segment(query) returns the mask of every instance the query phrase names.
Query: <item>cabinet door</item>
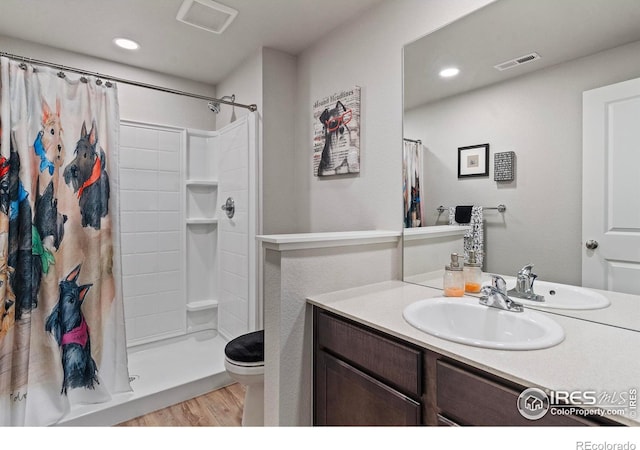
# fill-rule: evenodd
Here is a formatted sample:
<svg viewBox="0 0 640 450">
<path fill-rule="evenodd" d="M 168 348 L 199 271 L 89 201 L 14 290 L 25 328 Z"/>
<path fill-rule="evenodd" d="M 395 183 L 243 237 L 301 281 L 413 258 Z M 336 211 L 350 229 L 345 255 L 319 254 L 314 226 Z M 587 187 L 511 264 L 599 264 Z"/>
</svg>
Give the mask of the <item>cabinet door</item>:
<svg viewBox="0 0 640 450">
<path fill-rule="evenodd" d="M 420 421 L 420 405 L 416 402 L 397 391 L 323 351 L 318 351 L 316 355 L 315 380 L 315 425 L 343 426 L 350 425 L 391 426 L 418 425 Z"/>
<path fill-rule="evenodd" d="M 517 399 L 521 391 L 515 390 L 471 372 L 442 361 L 437 361 L 437 406 L 441 414 L 459 424 L 485 426 L 579 426 L 596 425 L 596 423 L 581 417 L 573 416 L 559 416 L 549 414 L 538 420 L 532 421 L 524 418 L 517 410 Z"/>
</svg>

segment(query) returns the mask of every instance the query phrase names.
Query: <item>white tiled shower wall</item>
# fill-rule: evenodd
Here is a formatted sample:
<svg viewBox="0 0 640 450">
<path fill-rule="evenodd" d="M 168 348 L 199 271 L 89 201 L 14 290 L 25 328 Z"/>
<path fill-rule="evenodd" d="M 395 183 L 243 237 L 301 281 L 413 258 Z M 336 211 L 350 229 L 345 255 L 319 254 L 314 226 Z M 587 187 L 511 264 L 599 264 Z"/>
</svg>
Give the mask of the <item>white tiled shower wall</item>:
<svg viewBox="0 0 640 450">
<path fill-rule="evenodd" d="M 233 338 L 249 331 L 248 319 L 249 313 L 249 245 L 251 245 L 249 237 L 249 220 L 255 220 L 254 214 L 250 214 L 249 177 L 249 137 L 244 117 L 239 122 L 227 126 L 220 130 L 219 142 L 216 146 L 218 153 L 219 198 L 221 205 L 229 197 L 234 198 L 236 208 L 234 218 L 228 219 L 222 211 L 219 216 L 220 273 L 219 330 L 226 338 Z"/>
<path fill-rule="evenodd" d="M 182 231 L 181 178 L 181 156 L 182 130 L 122 122 L 120 137 L 120 176 L 123 291 L 128 346 L 184 333 L 186 320 L 182 265 L 183 260 L 181 240 Z"/>
<path fill-rule="evenodd" d="M 250 266 L 255 263 L 255 236 L 256 222 L 255 210 L 256 194 L 249 191 L 257 185 L 249 179 L 255 150 L 251 148 L 250 127 L 245 117 L 215 133 L 126 122 L 121 123 L 120 154 L 121 235 L 123 286 L 127 342 L 131 346 L 185 334 L 188 329 L 187 301 L 218 300 L 217 330 L 228 340 L 251 330 L 250 315 L 255 314 L 254 296 L 250 282 Z M 212 211 L 209 204 L 190 203 L 190 211 L 184 211 L 184 180 L 218 180 L 217 197 Z M 206 234 L 197 226 L 186 233 L 188 239 L 184 243 L 185 217 L 206 218 L 212 215 L 218 219 L 217 225 L 205 225 L 207 231 L 212 226 L 214 235 Z M 228 197 L 234 197 L 236 209 L 234 218 L 230 219 L 218 208 Z M 198 252 L 190 255 L 186 248 L 195 243 Z M 189 236 L 212 241 L 190 241 Z M 181 167 L 185 153 L 187 166 Z M 187 142 L 182 142 L 186 131 Z"/>
</svg>

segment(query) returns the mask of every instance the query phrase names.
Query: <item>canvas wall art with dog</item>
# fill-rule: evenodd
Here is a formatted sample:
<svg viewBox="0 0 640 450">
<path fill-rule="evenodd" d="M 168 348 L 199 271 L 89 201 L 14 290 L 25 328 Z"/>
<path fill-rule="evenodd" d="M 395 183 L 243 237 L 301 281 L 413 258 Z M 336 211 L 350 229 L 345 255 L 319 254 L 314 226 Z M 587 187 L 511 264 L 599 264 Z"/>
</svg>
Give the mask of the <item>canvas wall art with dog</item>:
<svg viewBox="0 0 640 450">
<path fill-rule="evenodd" d="M 350 89 L 337 92 L 318 100 L 314 103 L 313 118 L 313 171 L 315 176 L 322 177 L 340 175 L 355 174 L 360 172 L 360 87 L 355 87 Z"/>
</svg>

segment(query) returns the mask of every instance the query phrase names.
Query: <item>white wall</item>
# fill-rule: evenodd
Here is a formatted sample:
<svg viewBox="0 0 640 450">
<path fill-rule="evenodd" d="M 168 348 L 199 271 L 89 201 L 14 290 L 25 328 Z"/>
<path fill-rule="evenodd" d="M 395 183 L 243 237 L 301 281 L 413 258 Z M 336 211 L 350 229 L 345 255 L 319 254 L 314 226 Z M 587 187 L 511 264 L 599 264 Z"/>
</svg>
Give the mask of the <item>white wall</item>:
<svg viewBox="0 0 640 450">
<path fill-rule="evenodd" d="M 582 91 L 640 76 L 640 41 L 542 70 L 535 73 L 412 110 L 405 117 L 406 135 L 423 141 L 425 148 L 425 174 L 423 182 L 427 224 L 436 225 L 438 205 L 471 204 L 493 206 L 502 203 L 508 207 L 503 215 L 495 211 L 485 212 L 485 271 L 514 275 L 518 269 L 528 263 L 535 263 L 536 272 L 541 279 L 581 285 L 582 173 Z M 490 177 L 462 180 L 457 179 L 457 147 L 485 143 L 491 143 Z M 516 154 L 516 179 L 512 182 L 496 183 L 493 179 L 493 153 L 513 150 Z"/>
<path fill-rule="evenodd" d="M 400 270 L 396 255 L 399 250 L 399 241 L 352 245 L 343 247 L 311 248 L 296 250 L 266 250 L 265 265 L 265 426 L 308 426 L 312 424 L 312 323 L 311 306 L 305 302 L 308 296 L 390 280 L 398 279 Z"/>
<path fill-rule="evenodd" d="M 215 128 L 215 114 L 211 113 L 206 105 L 206 101 L 119 83 L 118 85 L 120 112 L 121 119 L 165 125 L 211 130 Z M 5 52 L 108 75 L 212 97 L 215 97 L 215 87 L 201 83 L 87 56 L 0 35 L 0 49 Z"/>
<path fill-rule="evenodd" d="M 460 17 L 465 14 L 490 2 L 486 0 L 399 0 L 384 2 L 368 11 L 358 19 L 329 33 L 314 46 L 303 52 L 298 59 L 298 75 L 295 159 L 295 179 L 297 231 L 343 231 L 374 228 L 397 230 L 402 228 L 401 181 L 402 119 L 402 49 L 403 45 Z M 318 178 L 312 175 L 312 105 L 315 100 L 355 85 L 362 86 L 361 171 L 359 175 L 342 178 Z"/>
</svg>

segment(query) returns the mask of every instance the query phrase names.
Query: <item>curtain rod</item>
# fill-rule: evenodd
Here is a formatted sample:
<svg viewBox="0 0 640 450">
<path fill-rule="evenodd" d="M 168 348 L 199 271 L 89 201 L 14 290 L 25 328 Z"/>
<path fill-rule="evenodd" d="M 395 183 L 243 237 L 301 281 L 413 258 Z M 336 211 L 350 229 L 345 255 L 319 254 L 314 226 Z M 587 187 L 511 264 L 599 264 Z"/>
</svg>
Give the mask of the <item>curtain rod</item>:
<svg viewBox="0 0 640 450">
<path fill-rule="evenodd" d="M 415 140 L 404 138 L 402 139 L 405 141 L 411 142 L 415 143 L 422 144 L 422 141 L 420 140 Z"/>
<path fill-rule="evenodd" d="M 13 59 L 22 61 L 26 63 L 46 66 L 52 68 L 84 75 L 92 75 L 101 78 L 107 79 L 116 82 L 135 86 L 188 97 L 210 101 L 212 102 L 235 106 L 242 108 L 248 109 L 253 112 L 257 110 L 257 106 L 254 104 L 248 105 L 193 93 L 173 89 L 126 79 L 103 74 L 95 72 L 91 72 L 71 67 L 40 60 L 12 54 L 4 52 L 0 52 L 0 56 L 4 56 Z"/>
</svg>

